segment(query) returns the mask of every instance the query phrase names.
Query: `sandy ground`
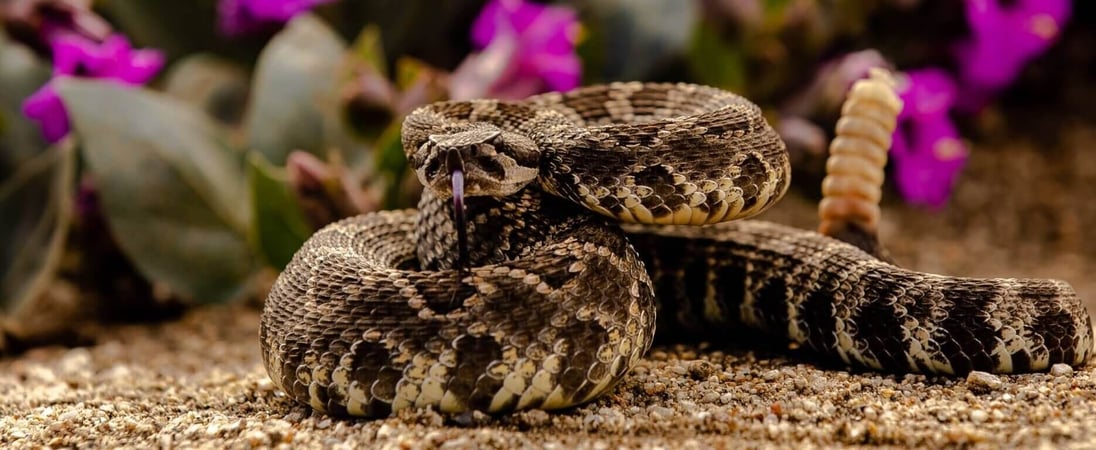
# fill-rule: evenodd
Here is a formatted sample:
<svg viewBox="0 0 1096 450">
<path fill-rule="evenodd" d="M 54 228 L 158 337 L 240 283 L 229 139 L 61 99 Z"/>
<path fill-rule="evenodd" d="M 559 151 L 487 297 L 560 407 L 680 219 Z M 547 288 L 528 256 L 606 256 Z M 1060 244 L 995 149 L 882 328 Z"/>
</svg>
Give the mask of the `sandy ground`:
<svg viewBox="0 0 1096 450">
<path fill-rule="evenodd" d="M 295 404 L 272 386 L 263 369 L 256 342 L 257 311 L 238 307 L 199 309 L 174 324 L 120 327 L 91 348 L 37 350 L 0 366 L 0 445 L 7 447 L 81 447 L 240 448 L 279 445 L 295 448 L 455 448 L 540 446 L 560 448 L 665 447 L 797 447 L 872 444 L 896 446 L 931 446 L 977 444 L 1031 448 L 1038 445 L 1089 447 L 1096 445 L 1096 368 L 1052 374 L 956 379 L 856 374 L 812 364 L 804 355 L 776 356 L 737 349 L 718 350 L 688 347 L 656 349 L 613 394 L 594 403 L 561 413 L 529 412 L 495 419 L 480 415 L 447 417 L 427 411 L 378 421 L 332 420 Z"/>
<path fill-rule="evenodd" d="M 448 417 L 427 411 L 376 421 L 333 420 L 290 402 L 267 378 L 258 351 L 256 309 L 243 306 L 197 308 L 171 323 L 112 327 L 98 334 L 96 344 L 85 348 L 42 348 L 0 363 L 0 448 L 62 447 L 235 448 L 278 446 L 288 448 L 449 448 L 536 447 L 559 448 L 672 447 L 693 448 L 887 446 L 948 446 L 1096 448 L 1096 366 L 1074 370 L 1059 366 L 1049 374 L 949 378 L 852 373 L 820 363 L 800 352 L 781 352 L 733 343 L 655 349 L 612 394 L 584 407 L 553 413 L 534 411 L 494 419 L 480 414 Z M 1088 154 L 1096 140 L 1096 129 L 1082 126 L 1064 134 L 1061 150 L 1047 151 L 1036 142 L 1022 140 L 977 148 L 951 208 L 935 215 L 889 202 L 884 237 L 901 263 L 919 269 L 962 275 L 1055 277 L 1070 281 L 1096 311 L 1096 279 L 1089 277 L 1096 265 L 1096 242 L 1086 236 L 1096 223 L 1096 205 L 1088 199 L 1096 185 L 1096 159 Z M 813 226 L 813 204 L 793 196 L 768 217 L 802 226 Z"/>
</svg>

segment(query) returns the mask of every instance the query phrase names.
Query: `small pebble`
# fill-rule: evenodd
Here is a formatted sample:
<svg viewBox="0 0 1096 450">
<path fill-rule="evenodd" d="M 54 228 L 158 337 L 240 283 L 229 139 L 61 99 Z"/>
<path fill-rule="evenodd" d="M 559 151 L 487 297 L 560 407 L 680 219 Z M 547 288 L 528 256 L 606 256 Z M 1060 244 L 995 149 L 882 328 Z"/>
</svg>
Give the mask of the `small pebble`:
<svg viewBox="0 0 1096 450">
<path fill-rule="evenodd" d="M 251 447 L 260 447 L 269 445 L 271 441 L 268 434 L 263 432 L 259 430 L 251 430 L 244 434 L 243 438 L 246 440 Z"/>
<path fill-rule="evenodd" d="M 398 430 L 392 427 L 387 424 L 382 424 L 377 430 L 376 435 L 377 439 L 389 439 L 394 438 L 398 434 Z"/>
<path fill-rule="evenodd" d="M 546 425 L 551 422 L 551 417 L 548 412 L 538 409 L 525 412 L 525 419 L 528 424 L 535 427 L 540 427 Z"/>
<path fill-rule="evenodd" d="M 659 420 L 666 420 L 671 418 L 675 415 L 673 409 L 663 406 L 655 405 L 650 407 L 648 412 L 652 419 Z"/>
<path fill-rule="evenodd" d="M 969 416 L 970 414 L 970 420 L 975 423 L 978 424 L 985 422 L 988 418 L 988 414 L 986 411 L 975 409 L 970 411 Z"/>
<path fill-rule="evenodd" d="M 467 411 L 453 416 L 453 421 L 458 425 L 464 427 L 470 427 L 484 424 L 490 421 L 490 417 L 481 411 L 475 410 L 477 411 Z"/>
<path fill-rule="evenodd" d="M 719 399 L 720 403 L 725 405 L 731 403 L 734 399 L 734 395 L 730 393 L 725 393 L 721 395 L 720 395 Z"/>
<path fill-rule="evenodd" d="M 1074 369 L 1070 365 L 1062 363 L 1052 365 L 1050 369 L 1049 374 L 1053 376 L 1059 377 L 1072 375 Z"/>
<path fill-rule="evenodd" d="M 688 374 L 695 380 L 704 380 L 716 372 L 717 368 L 715 365 L 710 362 L 703 360 L 695 360 L 688 363 Z"/>
<path fill-rule="evenodd" d="M 999 376 L 985 372 L 979 371 L 972 371 L 967 376 L 966 381 L 970 389 L 978 393 L 983 393 L 999 389 L 1004 385 Z"/>
<path fill-rule="evenodd" d="M 0 392 L 7 392 L 0 416 L 0 448 L 180 448 L 380 448 L 575 448 L 607 449 L 620 447 L 681 448 L 793 446 L 811 448 L 830 448 L 850 446 L 1036 448 L 1043 444 L 1072 448 L 1096 448 L 1096 435 L 1086 432 L 1096 413 L 1085 394 L 1096 389 L 1096 369 L 1056 367 L 1045 373 L 1002 376 L 980 373 L 963 376 L 893 376 L 823 367 L 787 356 L 734 350 L 722 356 L 677 347 L 664 351 L 665 363 L 644 359 L 609 394 L 578 407 L 559 411 L 532 410 L 495 416 L 473 413 L 461 416 L 429 410 L 404 410 L 386 419 L 359 420 L 330 417 L 293 401 L 266 375 L 255 341 L 258 311 L 243 310 L 239 319 L 200 308 L 191 319 L 153 326 L 147 336 L 124 336 L 125 346 L 111 346 L 116 358 L 105 358 L 100 347 L 69 353 L 69 349 L 47 349 L 0 361 Z M 127 326 L 124 334 L 144 326 Z M 199 335 L 185 334 L 196 326 Z"/>
</svg>

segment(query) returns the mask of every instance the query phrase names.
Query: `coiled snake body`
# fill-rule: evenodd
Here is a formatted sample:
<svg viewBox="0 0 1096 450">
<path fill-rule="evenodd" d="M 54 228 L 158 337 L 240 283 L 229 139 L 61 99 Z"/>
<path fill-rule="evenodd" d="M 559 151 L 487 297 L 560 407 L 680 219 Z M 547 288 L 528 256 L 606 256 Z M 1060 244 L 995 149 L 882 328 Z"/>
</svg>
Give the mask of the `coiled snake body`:
<svg viewBox="0 0 1096 450">
<path fill-rule="evenodd" d="M 752 102 L 721 90 L 686 84 L 619 83 L 533 97 L 522 102 L 478 101 L 437 103 L 415 111 L 404 121 L 403 146 L 426 189 L 418 210 L 380 212 L 347 219 L 325 227 L 310 238 L 277 280 L 266 303 L 261 324 L 261 349 L 270 378 L 296 400 L 333 415 L 384 416 L 398 409 L 430 406 L 444 412 L 563 408 L 588 401 L 612 388 L 652 344 L 657 316 L 661 331 L 714 333 L 740 326 L 754 327 L 854 366 L 890 371 L 955 374 L 975 370 L 1006 372 L 1043 370 L 1055 363 L 1081 364 L 1092 350 L 1092 332 L 1087 313 L 1068 284 L 1051 280 L 973 279 L 922 274 L 896 267 L 852 245 L 814 233 L 760 221 L 722 222 L 758 214 L 780 198 L 787 188 L 790 172 L 783 144 Z M 637 223 L 622 230 L 617 221 Z M 457 229 L 468 231 L 463 245 Z"/>
</svg>

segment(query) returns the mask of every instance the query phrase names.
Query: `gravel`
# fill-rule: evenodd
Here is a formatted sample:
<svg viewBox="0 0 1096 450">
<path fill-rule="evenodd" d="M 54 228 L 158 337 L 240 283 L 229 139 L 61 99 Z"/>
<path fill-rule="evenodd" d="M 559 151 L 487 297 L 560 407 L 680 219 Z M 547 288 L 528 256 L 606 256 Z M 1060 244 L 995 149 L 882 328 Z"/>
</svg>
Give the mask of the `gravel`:
<svg viewBox="0 0 1096 450">
<path fill-rule="evenodd" d="M 798 448 L 874 446 L 1069 448 L 1096 448 L 1096 367 L 1054 366 L 1048 373 L 1004 376 L 980 373 L 955 378 L 849 372 L 814 360 L 802 351 L 753 350 L 730 343 L 655 348 L 611 394 L 593 403 L 562 412 L 529 411 L 499 418 L 475 413 L 447 417 L 431 411 L 406 412 L 396 417 L 372 421 L 331 419 L 292 402 L 267 379 L 257 347 L 257 310 L 243 306 L 197 308 L 171 323 L 122 326 L 101 330 L 92 346 L 81 348 L 43 348 L 0 362 L 0 447 L 147 448 L 510 448 L 514 447 L 563 448 L 669 447 L 678 448 Z M 977 148 L 948 210 L 936 215 L 890 203 L 883 224 L 883 236 L 899 262 L 923 270 L 965 275 L 1057 277 L 1070 281 L 1095 312 L 1096 241 L 1087 232 L 1096 221 L 1096 204 L 1087 198 L 1096 179 L 1096 160 L 1088 153 L 1096 139 L 1096 129 L 1083 127 L 1064 136 L 1066 150 L 1048 152 L 1036 143 L 1008 142 L 995 149 Z M 792 195 L 768 218 L 801 226 L 813 226 L 813 203 Z"/>
<path fill-rule="evenodd" d="M 479 413 L 448 416 L 429 411 L 406 412 L 398 417 L 372 421 L 332 419 L 295 404 L 273 387 L 262 366 L 257 343 L 258 312 L 245 306 L 200 308 L 174 323 L 123 326 L 106 331 L 91 348 L 43 348 L 0 364 L 0 448 L 62 447 L 217 448 L 281 447 L 288 448 L 466 448 L 530 446 L 552 448 L 676 447 L 687 448 L 755 446 L 769 447 L 912 446 L 1045 446 L 1082 448 L 1096 446 L 1096 366 L 1045 374 L 999 376 L 977 372 L 958 378 L 852 373 L 816 362 L 798 350 L 779 354 L 707 345 L 656 348 L 612 394 L 594 403 L 563 412 L 530 411 L 498 418 Z"/>
</svg>

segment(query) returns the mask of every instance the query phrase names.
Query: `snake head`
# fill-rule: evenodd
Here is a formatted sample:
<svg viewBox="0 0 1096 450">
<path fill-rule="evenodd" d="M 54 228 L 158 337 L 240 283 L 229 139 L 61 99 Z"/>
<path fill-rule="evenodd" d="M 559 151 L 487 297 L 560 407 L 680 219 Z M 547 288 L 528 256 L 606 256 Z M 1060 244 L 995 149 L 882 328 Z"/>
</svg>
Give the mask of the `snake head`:
<svg viewBox="0 0 1096 450">
<path fill-rule="evenodd" d="M 441 199 L 453 197 L 453 173 L 460 170 L 464 179 L 464 195 L 502 197 L 515 193 L 535 179 L 539 172 L 540 151 L 532 140 L 519 134 L 502 130 L 491 124 L 473 123 L 452 132 L 430 135 L 411 156 L 410 162 L 422 184 L 431 189 Z"/>
</svg>

